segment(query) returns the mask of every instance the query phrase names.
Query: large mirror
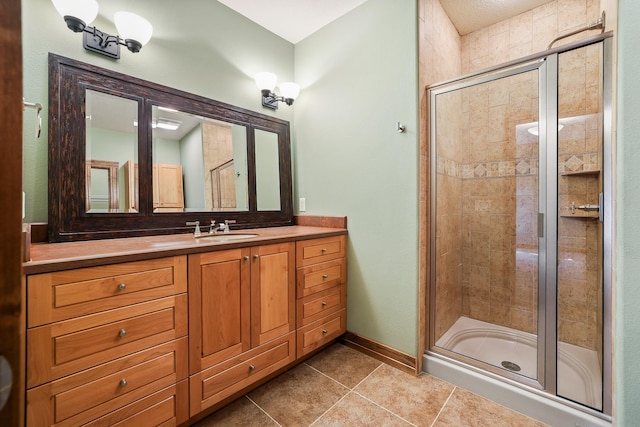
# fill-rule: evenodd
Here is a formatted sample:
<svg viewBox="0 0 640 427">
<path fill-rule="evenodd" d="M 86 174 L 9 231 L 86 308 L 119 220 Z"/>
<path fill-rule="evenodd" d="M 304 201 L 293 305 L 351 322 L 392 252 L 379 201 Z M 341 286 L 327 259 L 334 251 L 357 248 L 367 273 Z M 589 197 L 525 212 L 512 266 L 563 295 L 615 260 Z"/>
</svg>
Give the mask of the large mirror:
<svg viewBox="0 0 640 427">
<path fill-rule="evenodd" d="M 188 232 L 187 222 L 199 220 L 204 226 L 211 221 L 235 220 L 237 228 L 290 225 L 293 221 L 289 124 L 285 121 L 206 98 L 124 75 L 56 55 L 49 54 L 49 240 L 53 242 Z"/>
</svg>

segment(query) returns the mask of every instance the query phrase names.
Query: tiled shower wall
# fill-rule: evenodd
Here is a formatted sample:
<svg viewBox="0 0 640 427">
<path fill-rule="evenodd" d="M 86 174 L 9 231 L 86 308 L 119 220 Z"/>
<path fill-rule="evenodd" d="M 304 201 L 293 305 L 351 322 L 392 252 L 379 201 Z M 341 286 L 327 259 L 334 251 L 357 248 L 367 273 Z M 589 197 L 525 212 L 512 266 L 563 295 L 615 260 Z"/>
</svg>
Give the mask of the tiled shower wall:
<svg viewBox="0 0 640 427">
<path fill-rule="evenodd" d="M 438 319 L 435 323 L 437 340 L 462 314 L 461 253 L 461 235 L 459 231 L 462 213 L 461 196 L 461 182 L 460 170 L 445 172 L 445 167 L 461 165 L 461 156 L 459 152 L 465 148 L 457 144 L 453 146 L 450 141 L 443 145 L 444 153 L 442 167 L 438 172 L 438 192 L 457 194 L 458 196 L 441 200 L 445 205 L 438 206 L 438 221 L 442 222 L 449 232 L 439 230 L 438 245 L 438 275 L 436 296 L 438 311 Z M 419 87 L 423 88 L 431 84 L 461 76 L 460 37 L 438 0 L 418 0 L 419 12 Z M 427 104 L 426 93 L 422 92 L 420 97 L 421 107 L 420 181 L 420 188 L 426 189 L 420 193 L 421 226 L 428 230 L 429 192 L 429 170 L 424 166 L 430 164 L 427 137 Z M 441 114 L 454 118 L 460 103 L 459 97 L 442 110 Z M 420 234 L 425 238 L 420 242 L 421 248 L 429 248 L 432 237 L 425 231 Z M 428 255 L 421 258 L 421 272 L 428 275 Z M 449 120 L 449 131 L 457 132 L 458 127 L 457 122 Z"/>
<path fill-rule="evenodd" d="M 457 125 L 467 136 L 461 153 L 446 147 L 438 161 L 438 192 L 449 200 L 438 200 L 438 222 L 444 224 L 438 235 L 438 273 L 436 339 L 462 314 L 530 332 L 536 332 L 537 291 L 536 258 L 532 253 L 537 243 L 535 223 L 537 175 L 537 138 L 532 138 L 520 124 L 537 121 L 537 98 L 528 91 L 534 81 L 521 76 L 501 87 L 496 86 L 485 91 L 478 88 L 462 96 L 457 111 L 462 113 L 457 124 L 448 115 L 449 123 Z M 555 36 L 592 21 L 600 16 L 600 2 L 596 0 L 559 0 L 459 38 L 451 34 L 451 25 L 437 0 L 420 0 L 421 33 L 420 78 L 424 85 L 453 77 L 458 63 L 462 74 L 542 51 Z M 559 312 L 560 338 L 565 341 L 594 348 L 587 337 L 599 335 L 589 333 L 599 322 L 591 321 L 597 310 L 590 311 L 597 293 L 593 287 L 560 287 L 562 301 Z M 593 153 L 572 149 L 581 144 L 573 137 L 572 148 L 561 151 L 560 165 L 581 163 L 593 168 Z M 561 251 L 565 242 L 589 245 L 587 236 L 594 234 L 587 222 L 583 227 L 575 225 L 564 227 L 571 236 L 560 236 Z M 596 275 L 589 266 L 595 258 L 585 250 L 585 269 L 577 276 L 585 280 Z M 585 102 L 597 95 L 583 81 L 579 93 L 585 93 Z M 596 132 L 592 124 L 585 124 L 583 142 Z M 591 35 L 583 33 L 558 42 L 555 46 Z M 569 85 L 574 93 L 581 78 L 579 72 Z M 460 59 L 451 53 L 457 42 L 460 46 Z M 575 97 L 566 102 L 576 106 Z M 515 145 L 516 133 L 522 141 Z M 428 161 L 426 146 L 423 160 Z M 589 72 L 585 58 L 585 74 Z"/>
</svg>

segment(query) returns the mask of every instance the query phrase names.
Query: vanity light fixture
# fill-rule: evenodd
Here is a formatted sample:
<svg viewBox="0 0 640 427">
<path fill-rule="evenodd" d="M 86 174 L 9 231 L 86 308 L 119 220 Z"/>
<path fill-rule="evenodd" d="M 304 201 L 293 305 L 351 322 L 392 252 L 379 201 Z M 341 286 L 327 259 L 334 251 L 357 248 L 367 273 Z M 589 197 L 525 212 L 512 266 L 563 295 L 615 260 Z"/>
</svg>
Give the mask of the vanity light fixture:
<svg viewBox="0 0 640 427">
<path fill-rule="evenodd" d="M 121 36 L 108 34 L 88 25 L 96 18 L 98 11 L 98 4 L 96 0 L 52 0 L 55 8 L 64 19 L 68 28 L 75 32 L 83 32 L 83 48 L 117 59 L 120 59 L 120 45 L 126 46 L 130 52 L 137 53 L 150 40 L 153 29 L 152 25 L 145 19 L 133 13 L 121 11 L 115 13 L 114 18 L 116 27 Z"/>
<path fill-rule="evenodd" d="M 300 87 L 298 84 L 291 82 L 284 82 L 279 85 L 281 93 L 280 97 L 273 92 L 277 83 L 277 77 L 275 74 L 268 72 L 261 72 L 255 75 L 255 80 L 257 87 L 261 90 L 262 96 L 262 103 L 263 107 L 269 108 L 274 110 L 278 108 L 278 102 L 281 101 L 290 106 L 298 96 L 300 91 Z"/>
</svg>

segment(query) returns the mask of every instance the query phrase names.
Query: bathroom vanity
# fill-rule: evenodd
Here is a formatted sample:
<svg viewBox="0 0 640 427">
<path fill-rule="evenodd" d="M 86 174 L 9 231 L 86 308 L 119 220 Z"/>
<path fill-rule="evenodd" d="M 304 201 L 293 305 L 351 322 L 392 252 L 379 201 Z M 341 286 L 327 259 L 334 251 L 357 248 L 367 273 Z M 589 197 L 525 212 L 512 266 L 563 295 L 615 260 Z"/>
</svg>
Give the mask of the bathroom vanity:
<svg viewBox="0 0 640 427">
<path fill-rule="evenodd" d="M 346 332 L 346 218 L 293 217 L 289 123 L 283 120 L 52 54 L 49 58 L 49 212 L 46 243 L 32 244 L 24 264 L 26 304 L 26 417 L 28 426 L 126 425 L 184 425 L 197 420 L 303 360 Z"/>
<path fill-rule="evenodd" d="M 297 363 L 346 332 L 346 227 L 289 226 L 249 229 L 200 237 L 184 234 L 32 245 L 30 262 L 25 262 L 27 314 L 26 324 L 27 426 L 113 425 L 120 423 L 147 425 L 179 425 L 200 418 Z"/>
</svg>

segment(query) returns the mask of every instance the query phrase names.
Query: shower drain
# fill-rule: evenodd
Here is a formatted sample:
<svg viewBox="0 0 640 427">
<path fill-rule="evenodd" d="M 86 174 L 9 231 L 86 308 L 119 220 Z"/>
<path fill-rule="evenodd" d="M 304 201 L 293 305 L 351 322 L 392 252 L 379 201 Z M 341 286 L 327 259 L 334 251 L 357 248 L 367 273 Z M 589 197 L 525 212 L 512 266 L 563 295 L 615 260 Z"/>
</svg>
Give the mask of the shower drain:
<svg viewBox="0 0 640 427">
<path fill-rule="evenodd" d="M 508 361 L 502 361 L 501 364 L 503 367 L 507 369 L 512 371 L 517 372 L 521 370 L 520 366 L 515 363 Z"/>
</svg>

